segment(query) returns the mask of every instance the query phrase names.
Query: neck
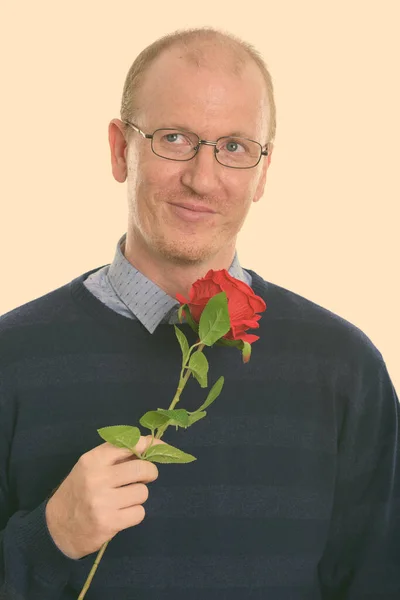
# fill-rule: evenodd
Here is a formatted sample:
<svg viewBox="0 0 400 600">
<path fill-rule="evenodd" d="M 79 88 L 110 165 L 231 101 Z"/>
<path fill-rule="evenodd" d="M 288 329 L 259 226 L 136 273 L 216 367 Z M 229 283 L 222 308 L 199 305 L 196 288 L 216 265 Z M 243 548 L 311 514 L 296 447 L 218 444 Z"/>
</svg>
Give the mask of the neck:
<svg viewBox="0 0 400 600">
<path fill-rule="evenodd" d="M 125 241 L 121 248 L 122 252 L 127 260 L 146 277 L 155 283 L 170 296 L 174 298 L 178 292 L 188 298 L 189 291 L 194 281 L 205 276 L 210 269 L 216 270 L 225 269 L 228 271 L 232 263 L 235 253 L 235 240 L 227 247 L 220 252 L 198 263 L 186 264 L 178 264 L 167 257 L 156 253 L 152 253 L 139 242 L 140 241 L 128 232 Z"/>
</svg>

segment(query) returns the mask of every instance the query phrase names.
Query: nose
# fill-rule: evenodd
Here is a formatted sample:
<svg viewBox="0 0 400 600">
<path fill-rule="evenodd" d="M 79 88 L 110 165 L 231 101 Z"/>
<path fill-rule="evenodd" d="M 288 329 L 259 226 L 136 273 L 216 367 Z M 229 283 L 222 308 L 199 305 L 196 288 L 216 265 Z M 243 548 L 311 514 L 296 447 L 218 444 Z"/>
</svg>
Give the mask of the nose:
<svg viewBox="0 0 400 600">
<path fill-rule="evenodd" d="M 201 143 L 199 149 L 194 158 L 184 163 L 184 168 L 181 180 L 184 185 L 192 189 L 197 195 L 205 195 L 214 193 L 219 186 L 219 180 L 221 171 L 224 167 L 218 163 L 214 155 L 214 146 Z"/>
</svg>

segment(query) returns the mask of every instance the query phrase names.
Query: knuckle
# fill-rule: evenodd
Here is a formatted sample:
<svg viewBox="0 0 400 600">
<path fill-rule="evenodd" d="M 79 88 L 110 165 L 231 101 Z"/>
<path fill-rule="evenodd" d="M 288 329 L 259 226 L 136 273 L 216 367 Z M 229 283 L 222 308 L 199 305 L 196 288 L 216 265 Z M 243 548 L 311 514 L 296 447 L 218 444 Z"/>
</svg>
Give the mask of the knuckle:
<svg viewBox="0 0 400 600">
<path fill-rule="evenodd" d="M 88 498 L 88 502 L 91 503 L 95 501 L 95 499 L 93 496 L 93 492 L 97 485 L 96 479 L 94 475 L 89 469 L 84 470 L 79 479 L 80 483 L 80 489 L 83 497 Z"/>
<path fill-rule="evenodd" d="M 102 502 L 100 497 L 96 495 L 90 495 L 87 500 L 89 508 L 89 509 L 93 515 L 97 515 L 101 514 L 103 506 Z"/>
<path fill-rule="evenodd" d="M 82 465 L 86 466 L 91 460 L 91 456 L 90 451 L 86 451 L 88 452 L 83 453 L 78 460 L 78 462 Z"/>
<path fill-rule="evenodd" d="M 101 530 L 103 527 L 103 517 L 102 512 L 99 505 L 96 501 L 92 499 L 88 505 L 87 510 L 87 517 L 90 521 L 92 525 L 95 530 Z"/>
<path fill-rule="evenodd" d="M 134 466 L 136 473 L 136 477 L 137 481 L 142 481 L 146 479 L 147 467 L 146 461 L 144 460 L 137 460 L 139 461 L 135 461 Z"/>
<path fill-rule="evenodd" d="M 105 511 L 97 513 L 94 517 L 94 526 L 95 530 L 98 534 L 102 536 L 107 535 L 115 535 L 115 527 L 110 524 L 114 521 L 110 517 L 110 515 Z"/>
<path fill-rule="evenodd" d="M 143 460 L 137 460 L 132 463 L 134 471 L 134 477 L 137 482 L 143 482 L 141 481 L 149 482 L 154 481 L 158 476 L 158 468 L 154 464 L 149 461 Z"/>
<path fill-rule="evenodd" d="M 142 466 L 142 460 L 132 461 L 132 482 L 137 482 L 141 480 L 141 475 L 143 467 Z"/>
<path fill-rule="evenodd" d="M 152 437 L 151 435 L 147 435 L 145 436 L 141 436 L 135 448 L 141 453 L 149 446 L 151 441 Z"/>
<path fill-rule="evenodd" d="M 86 474 L 91 471 L 92 467 L 92 458 L 89 452 L 88 452 L 81 455 L 77 462 L 77 466 L 79 466 L 79 469 L 85 474 Z"/>
</svg>

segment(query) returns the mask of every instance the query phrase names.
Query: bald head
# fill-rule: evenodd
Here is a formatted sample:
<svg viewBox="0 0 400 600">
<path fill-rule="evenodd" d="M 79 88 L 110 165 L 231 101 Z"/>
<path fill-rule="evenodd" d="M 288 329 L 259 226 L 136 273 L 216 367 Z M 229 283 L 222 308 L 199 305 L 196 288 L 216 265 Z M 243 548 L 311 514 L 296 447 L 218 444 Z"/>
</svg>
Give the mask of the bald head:
<svg viewBox="0 0 400 600">
<path fill-rule="evenodd" d="M 263 60 L 256 50 L 249 44 L 232 35 L 210 28 L 203 28 L 178 31 L 157 40 L 140 53 L 130 68 L 125 81 L 121 106 L 121 120 L 134 120 L 140 110 L 143 97 L 141 93 L 144 82 L 150 75 L 151 70 L 154 76 L 152 65 L 157 69 L 157 65 L 165 55 L 173 56 L 178 63 L 186 63 L 199 70 L 207 69 L 224 73 L 231 73 L 240 77 L 249 63 L 260 72 L 265 91 L 265 103 L 266 117 L 268 121 L 268 141 L 272 141 L 275 137 L 276 123 L 276 113 L 271 76 Z"/>
<path fill-rule="evenodd" d="M 245 64 L 253 60 L 249 54 L 239 43 L 220 33 L 208 33 L 207 35 L 176 40 L 170 49 L 177 49 L 181 58 L 187 61 L 192 65 L 198 68 L 219 69 L 226 70 L 238 75 L 240 75 Z"/>
</svg>

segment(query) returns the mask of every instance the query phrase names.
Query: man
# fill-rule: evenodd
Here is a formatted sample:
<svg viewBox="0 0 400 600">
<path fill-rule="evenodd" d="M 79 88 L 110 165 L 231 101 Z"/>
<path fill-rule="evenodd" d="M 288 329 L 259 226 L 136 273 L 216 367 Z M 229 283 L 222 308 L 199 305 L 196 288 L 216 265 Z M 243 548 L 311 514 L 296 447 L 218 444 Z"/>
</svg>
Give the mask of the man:
<svg viewBox="0 0 400 600">
<path fill-rule="evenodd" d="M 3 316 L 0 322 L 1 373 L 0 417 L 1 537 L 0 586 L 6 598 L 77 599 L 100 548 L 111 539 L 85 598 L 92 599 L 209 600 L 392 599 L 400 597 L 398 501 L 400 476 L 398 434 L 399 404 L 381 353 L 357 327 L 310 301 L 261 278 L 255 271 L 242 269 L 235 251 L 237 235 L 252 204 L 262 198 L 275 135 L 275 109 L 270 76 L 258 55 L 249 46 L 226 34 L 207 29 L 181 32 L 159 40 L 141 53 L 131 68 L 124 87 L 121 117 L 110 122 L 109 133 L 113 176 L 128 190 L 128 228 L 118 243 L 114 262 L 82 274 L 68 284 Z M 204 419 L 188 430 L 168 431 L 164 440 L 198 456 L 196 463 L 157 466 L 101 441 L 96 430 L 107 425 L 136 424 L 145 411 L 169 406 L 175 388 L 181 356 L 172 324 L 177 322 L 177 292 L 186 296 L 193 282 L 211 270 L 225 269 L 248 285 L 267 302 L 250 364 L 244 365 L 236 348 L 209 347 L 211 381 L 224 374 L 225 389 Z M 204 391 L 191 378 L 181 399 L 182 407 L 193 411 L 204 401 Z M 137 448 L 141 452 L 150 444 L 145 430 Z M 191 335 L 187 323 L 181 329 Z"/>
</svg>

